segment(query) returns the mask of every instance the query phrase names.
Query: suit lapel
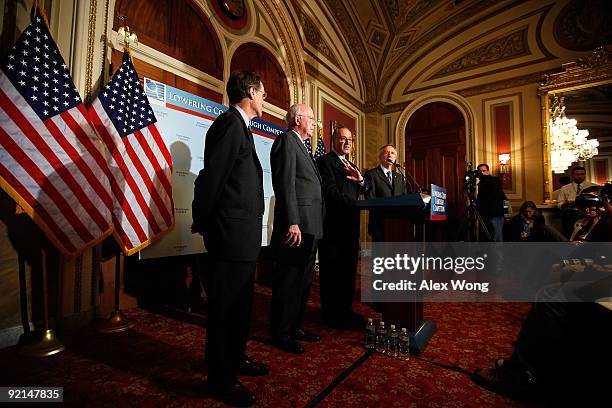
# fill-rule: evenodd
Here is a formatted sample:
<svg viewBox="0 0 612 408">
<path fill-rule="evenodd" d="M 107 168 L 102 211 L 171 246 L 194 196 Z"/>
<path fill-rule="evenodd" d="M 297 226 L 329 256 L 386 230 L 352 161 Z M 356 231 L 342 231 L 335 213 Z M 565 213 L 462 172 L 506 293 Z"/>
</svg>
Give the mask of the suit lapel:
<svg viewBox="0 0 612 408">
<path fill-rule="evenodd" d="M 305 155 L 308 162 L 310 162 L 310 163 L 320 181 L 322 179 L 321 178 L 316 165 L 313 158 L 308 152 L 304 143 L 297 139 L 299 137 L 294 131 L 290 130 L 288 132 L 288 136 L 292 138 L 294 142 L 298 145 L 298 149 Z"/>
<path fill-rule="evenodd" d="M 232 106 L 229 110 L 235 115 L 243 126 L 244 133 L 252 149 L 256 164 L 261 174 L 262 172 L 261 163 L 260 163 L 255 146 L 254 141 L 254 137 L 249 127 L 246 125 L 240 112 Z"/>
</svg>

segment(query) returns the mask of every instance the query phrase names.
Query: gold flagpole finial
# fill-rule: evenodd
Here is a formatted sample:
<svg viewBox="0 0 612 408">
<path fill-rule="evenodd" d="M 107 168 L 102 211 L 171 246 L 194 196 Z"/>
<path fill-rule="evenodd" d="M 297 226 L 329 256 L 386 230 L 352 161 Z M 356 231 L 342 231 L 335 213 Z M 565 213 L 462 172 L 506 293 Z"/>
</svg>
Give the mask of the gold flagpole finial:
<svg viewBox="0 0 612 408">
<path fill-rule="evenodd" d="M 118 35 L 123 38 L 124 44 L 124 49 L 128 52 L 131 58 L 131 48 L 137 46 L 138 42 L 138 38 L 136 34 L 130 31 L 130 27 L 127 25 L 119 27 L 118 31 Z M 119 16 L 119 19 L 125 22 L 127 16 Z"/>
</svg>

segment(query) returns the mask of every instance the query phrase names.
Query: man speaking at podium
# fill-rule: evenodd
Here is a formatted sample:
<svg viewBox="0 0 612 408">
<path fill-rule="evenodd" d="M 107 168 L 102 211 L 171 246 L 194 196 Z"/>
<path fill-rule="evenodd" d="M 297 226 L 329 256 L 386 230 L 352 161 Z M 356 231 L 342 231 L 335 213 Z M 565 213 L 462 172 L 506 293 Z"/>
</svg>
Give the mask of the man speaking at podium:
<svg viewBox="0 0 612 408">
<path fill-rule="evenodd" d="M 368 190 L 366 194 L 367 199 L 383 198 L 403 195 L 407 194 L 406 183 L 404 177 L 400 174 L 395 172 L 393 168 L 397 158 L 397 152 L 393 145 L 387 144 L 379 149 L 379 166 L 365 172 L 364 177 L 368 186 Z M 379 210 L 370 210 L 369 215 L 368 232 L 374 242 L 380 242 L 384 241 L 384 222 L 383 213 Z"/>
</svg>

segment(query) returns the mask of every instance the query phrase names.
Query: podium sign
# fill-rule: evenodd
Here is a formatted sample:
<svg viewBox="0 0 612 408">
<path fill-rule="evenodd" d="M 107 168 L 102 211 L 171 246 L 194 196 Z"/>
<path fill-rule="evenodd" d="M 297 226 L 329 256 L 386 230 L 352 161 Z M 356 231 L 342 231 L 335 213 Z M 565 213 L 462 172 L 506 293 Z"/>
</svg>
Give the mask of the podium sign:
<svg viewBox="0 0 612 408">
<path fill-rule="evenodd" d="M 436 221 L 446 220 L 446 189 L 443 188 L 434 184 L 431 184 L 431 208 L 430 219 Z"/>
</svg>

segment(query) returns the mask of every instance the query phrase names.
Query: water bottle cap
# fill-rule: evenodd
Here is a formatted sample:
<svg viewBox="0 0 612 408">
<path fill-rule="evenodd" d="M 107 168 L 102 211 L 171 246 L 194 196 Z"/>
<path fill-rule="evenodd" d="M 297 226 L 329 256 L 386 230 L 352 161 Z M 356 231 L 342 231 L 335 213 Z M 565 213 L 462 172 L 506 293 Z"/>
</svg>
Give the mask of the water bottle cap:
<svg viewBox="0 0 612 408">
<path fill-rule="evenodd" d="M 385 325 L 384 321 L 380 321 L 380 326 L 382 327 L 386 326 Z"/>
<path fill-rule="evenodd" d="M 392 324 L 390 327 L 392 330 L 395 330 L 395 325 Z"/>
<path fill-rule="evenodd" d="M 368 318 L 368 323 L 372 323 L 373 321 L 373 319 L 372 318 Z"/>
<path fill-rule="evenodd" d="M 402 328 L 401 330 L 403 334 L 404 333 L 408 331 L 407 330 L 406 328 Z"/>
</svg>

